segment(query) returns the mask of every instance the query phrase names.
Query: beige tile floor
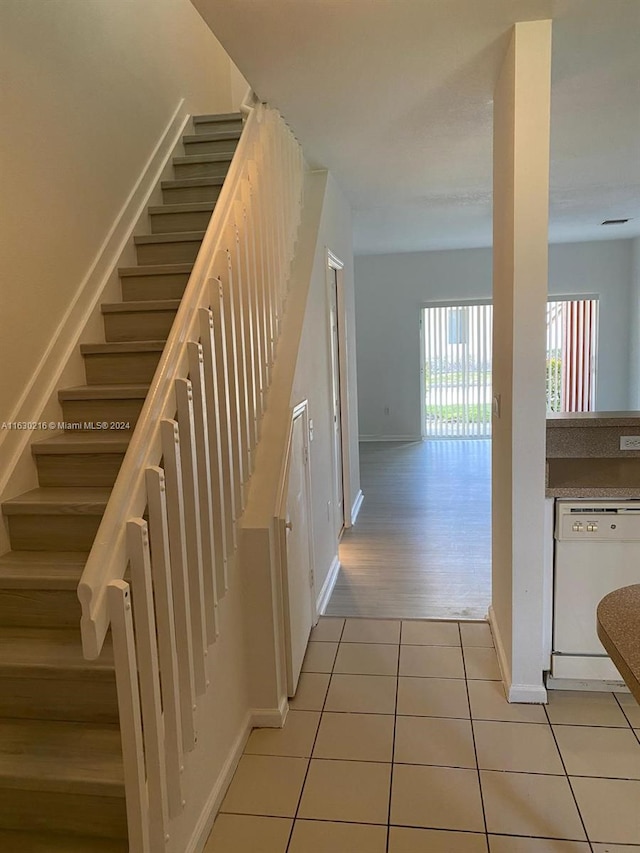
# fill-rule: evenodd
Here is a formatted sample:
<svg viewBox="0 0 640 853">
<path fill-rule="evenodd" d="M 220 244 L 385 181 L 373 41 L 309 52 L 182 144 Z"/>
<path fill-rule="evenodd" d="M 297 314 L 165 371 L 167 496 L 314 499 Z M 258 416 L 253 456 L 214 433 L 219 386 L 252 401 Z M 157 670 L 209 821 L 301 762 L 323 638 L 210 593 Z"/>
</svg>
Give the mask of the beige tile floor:
<svg viewBox="0 0 640 853">
<path fill-rule="evenodd" d="M 312 634 L 298 690 L 283 730 L 253 730 L 204 853 L 587 853 L 629 853 L 640 850 L 640 709 L 628 694 L 552 692 L 548 706 L 509 705 L 504 697 L 489 627 L 483 623 L 432 622 L 362 619 L 322 618 Z"/>
</svg>

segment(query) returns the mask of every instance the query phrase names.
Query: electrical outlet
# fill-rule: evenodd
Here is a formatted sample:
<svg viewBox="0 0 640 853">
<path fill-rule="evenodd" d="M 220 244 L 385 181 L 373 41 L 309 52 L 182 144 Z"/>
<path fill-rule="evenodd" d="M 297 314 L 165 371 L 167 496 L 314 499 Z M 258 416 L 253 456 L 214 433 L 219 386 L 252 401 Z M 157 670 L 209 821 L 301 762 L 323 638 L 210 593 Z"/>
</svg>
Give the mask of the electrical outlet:
<svg viewBox="0 0 640 853">
<path fill-rule="evenodd" d="M 640 451 L 640 436 L 636 435 L 630 436 L 620 436 L 620 450 L 633 450 Z"/>
</svg>

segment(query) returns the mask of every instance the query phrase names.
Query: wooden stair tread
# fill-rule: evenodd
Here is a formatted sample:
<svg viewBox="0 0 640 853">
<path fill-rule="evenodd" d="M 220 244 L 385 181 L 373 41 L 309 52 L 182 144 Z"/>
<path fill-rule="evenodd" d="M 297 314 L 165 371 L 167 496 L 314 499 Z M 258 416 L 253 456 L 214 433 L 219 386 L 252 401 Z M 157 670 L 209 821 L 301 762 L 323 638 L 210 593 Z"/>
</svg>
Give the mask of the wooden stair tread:
<svg viewBox="0 0 640 853">
<path fill-rule="evenodd" d="M 177 311 L 180 305 L 180 300 L 146 300 L 144 301 L 132 301 L 113 303 L 102 303 L 101 310 L 103 314 L 147 312 L 156 311 Z"/>
<path fill-rule="evenodd" d="M 59 400 L 109 399 L 135 399 L 146 398 L 149 389 L 149 385 L 131 385 L 127 384 L 117 385 L 92 385 L 78 386 L 71 388 L 63 389 L 58 392 Z"/>
<path fill-rule="evenodd" d="M 243 117 L 242 112 L 232 112 L 230 113 L 208 114 L 193 116 L 193 120 L 194 124 L 230 121 L 242 121 Z"/>
<path fill-rule="evenodd" d="M 178 263 L 174 264 L 152 264 L 148 265 L 118 268 L 118 273 L 121 278 L 126 277 L 152 276 L 157 275 L 190 274 L 193 269 L 194 263 Z"/>
<path fill-rule="evenodd" d="M 44 791 L 124 797 L 124 780 L 119 727 L 115 725 L 18 719 L 0 719 L 0 787 Z"/>
<path fill-rule="evenodd" d="M 37 488 L 2 503 L 2 508 L 5 515 L 38 515 L 43 514 L 70 515 L 90 515 L 104 512 L 111 490 L 107 488 L 75 487 L 54 487 L 50 488 Z"/>
<path fill-rule="evenodd" d="M 32 443 L 33 455 L 74 454 L 90 454 L 121 453 L 126 452 L 132 432 L 123 430 L 113 431 L 106 431 L 76 432 L 65 433 Z"/>
<path fill-rule="evenodd" d="M 0 557 L 0 588 L 9 589 L 63 589 L 72 590 L 76 589 L 89 552 L 27 551 L 11 551 Z"/>
<path fill-rule="evenodd" d="M 65 835 L 55 833 L 41 834 L 17 832 L 9 830 L 0 830 L 0 849 L 12 853 L 128 853 L 128 842 L 124 840 L 114 840 L 96 837 Z"/>
<path fill-rule="evenodd" d="M 186 202 L 171 204 L 165 204 L 148 208 L 148 213 L 152 215 L 173 214 L 195 212 L 212 212 L 215 206 L 215 202 Z"/>
<path fill-rule="evenodd" d="M 173 162 L 175 165 L 198 164 L 214 163 L 228 161 L 230 163 L 233 157 L 233 152 L 215 152 L 217 153 L 196 154 L 181 156 L 177 156 L 173 158 Z"/>
<path fill-rule="evenodd" d="M 158 243 L 187 242 L 203 241 L 206 231 L 194 231 L 186 232 L 172 232 L 164 234 L 140 235 L 135 237 L 134 241 L 136 245 L 146 245 Z"/>
<path fill-rule="evenodd" d="M 166 180 L 161 182 L 161 189 L 182 189 L 195 187 L 212 186 L 222 186 L 225 180 L 225 176 L 203 176 L 199 177 L 187 178 L 182 179 Z"/>
<path fill-rule="evenodd" d="M 237 130 L 233 130 L 213 132 L 201 134 L 188 135 L 184 135 L 182 139 L 184 145 L 188 145 L 194 143 L 201 143 L 232 140 L 238 140 L 241 135 L 241 129 Z"/>
<path fill-rule="evenodd" d="M 136 341 L 114 342 L 91 344 L 81 344 L 81 353 L 84 355 L 106 355 L 129 354 L 145 352 L 159 352 L 163 351 L 167 341 L 160 340 L 152 341 Z M 126 304 L 140 304 L 135 302 Z"/>
<path fill-rule="evenodd" d="M 73 629 L 0 626 L 0 676 L 17 678 L 24 677 L 75 679 L 86 676 L 94 680 L 99 677 L 112 679 L 114 674 L 114 664 L 113 651 L 110 636 L 106 640 L 100 656 L 97 660 L 89 661 L 83 657 L 79 633 Z"/>
</svg>

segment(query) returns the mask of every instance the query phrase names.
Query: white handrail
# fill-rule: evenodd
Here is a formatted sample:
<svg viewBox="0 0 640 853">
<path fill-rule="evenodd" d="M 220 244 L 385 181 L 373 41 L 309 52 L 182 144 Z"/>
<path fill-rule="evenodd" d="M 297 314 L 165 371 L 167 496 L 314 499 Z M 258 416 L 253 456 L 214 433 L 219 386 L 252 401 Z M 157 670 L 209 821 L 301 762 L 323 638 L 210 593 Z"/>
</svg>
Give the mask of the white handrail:
<svg viewBox="0 0 640 853">
<path fill-rule="evenodd" d="M 175 417 L 177 408 L 174 381 L 189 375 L 189 359 L 187 343 L 200 340 L 200 309 L 211 307 L 211 278 L 215 276 L 216 259 L 227 250 L 225 233 L 234 227 L 238 201 L 242 198 L 243 185 L 250 180 L 249 165 L 261 159 L 261 147 L 273 145 L 274 127 L 278 128 L 284 145 L 289 147 L 289 154 L 297 164 L 300 173 L 296 179 L 298 208 L 301 202 L 302 155 L 295 139 L 276 112 L 262 104 L 257 104 L 250 111 L 182 300 L 127 451 L 78 587 L 78 597 L 82 606 L 81 628 L 84 656 L 92 660 L 99 655 L 109 626 L 108 585 L 124 577 L 128 562 L 126 526 L 130 519 L 143 516 L 147 502 L 145 479 L 147 469 L 158 465 L 162 456 L 161 423 Z M 281 290 L 285 276 L 284 263 L 273 269 L 277 280 L 271 284 Z M 275 202 L 274 214 L 281 228 L 283 212 Z M 271 250 L 264 246 L 265 256 L 270 256 Z M 286 196 L 282 201 L 282 208 L 286 208 Z M 269 227 L 268 218 L 261 221 Z"/>
</svg>

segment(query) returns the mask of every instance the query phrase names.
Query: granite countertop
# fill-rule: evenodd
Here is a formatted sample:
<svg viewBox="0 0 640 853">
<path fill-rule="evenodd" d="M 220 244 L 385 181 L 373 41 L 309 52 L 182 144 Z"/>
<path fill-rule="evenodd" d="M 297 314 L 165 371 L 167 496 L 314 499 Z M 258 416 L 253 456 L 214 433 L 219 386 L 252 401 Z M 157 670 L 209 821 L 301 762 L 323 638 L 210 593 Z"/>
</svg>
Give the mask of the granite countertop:
<svg viewBox="0 0 640 853">
<path fill-rule="evenodd" d="M 616 590 L 603 598 L 597 608 L 597 631 L 599 639 L 637 701 L 640 703 L 640 583 Z"/>
<path fill-rule="evenodd" d="M 547 428 L 595 427 L 640 426 L 640 411 L 613 411 L 597 412 L 579 412 L 555 413 L 547 415 Z"/>
<path fill-rule="evenodd" d="M 640 499 L 640 489 L 636 488 L 592 487 L 568 487 L 564 488 L 555 486 L 545 488 L 545 497 L 550 498 L 590 498 L 606 500 L 611 500 L 616 499 L 625 500 Z"/>
</svg>

